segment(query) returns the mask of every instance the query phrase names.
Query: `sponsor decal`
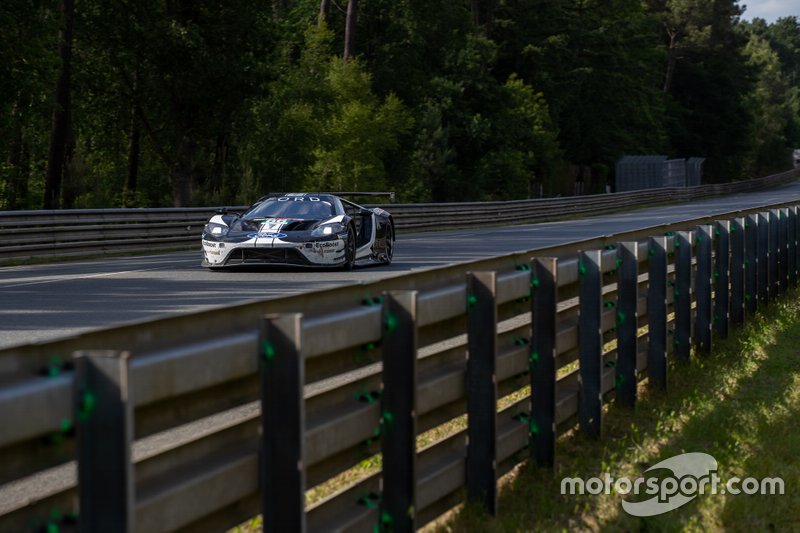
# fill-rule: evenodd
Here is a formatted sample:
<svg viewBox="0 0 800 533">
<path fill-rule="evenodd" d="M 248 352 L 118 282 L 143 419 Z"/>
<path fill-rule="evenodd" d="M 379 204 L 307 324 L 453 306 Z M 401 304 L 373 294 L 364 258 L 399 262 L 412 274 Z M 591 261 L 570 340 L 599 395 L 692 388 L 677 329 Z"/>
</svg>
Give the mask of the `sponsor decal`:
<svg viewBox="0 0 800 533">
<path fill-rule="evenodd" d="M 210 255 L 214 255 L 218 256 L 221 255 L 222 252 L 219 250 L 208 250 L 207 249 L 206 254 Z"/>
<path fill-rule="evenodd" d="M 274 238 L 281 239 L 287 237 L 287 235 L 283 233 L 264 232 L 255 233 L 247 234 L 247 237 L 251 239 L 256 238 Z"/>
<path fill-rule="evenodd" d="M 254 218 L 252 222 L 257 222 L 263 225 L 264 224 L 272 225 L 273 224 L 285 224 L 294 221 L 298 221 L 303 219 L 289 218 L 277 218 L 271 217 L 273 218 Z"/>
<path fill-rule="evenodd" d="M 202 242 L 203 246 L 214 248 L 217 248 L 217 243 L 211 241 L 203 240 Z"/>
<path fill-rule="evenodd" d="M 321 202 L 320 198 L 316 197 L 310 197 L 292 196 L 291 195 L 287 196 L 278 198 L 278 202 L 295 201 L 300 201 Z"/>
<path fill-rule="evenodd" d="M 273 232 L 280 232 L 286 225 L 296 221 L 301 221 L 304 219 L 290 218 L 267 218 L 263 219 L 255 219 L 253 220 L 260 223 L 260 233 Z"/>
<path fill-rule="evenodd" d="M 338 241 L 330 241 L 326 242 L 319 242 L 315 243 L 315 247 L 318 248 L 322 249 L 331 248 L 338 248 L 339 244 Z"/>
</svg>

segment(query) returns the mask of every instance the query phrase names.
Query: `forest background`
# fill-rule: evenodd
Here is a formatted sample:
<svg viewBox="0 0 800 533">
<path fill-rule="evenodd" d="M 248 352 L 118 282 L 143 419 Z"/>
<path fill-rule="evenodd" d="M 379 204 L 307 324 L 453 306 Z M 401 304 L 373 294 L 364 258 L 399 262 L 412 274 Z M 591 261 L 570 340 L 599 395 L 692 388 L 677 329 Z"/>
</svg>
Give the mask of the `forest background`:
<svg viewBox="0 0 800 533">
<path fill-rule="evenodd" d="M 518 199 L 571 193 L 576 179 L 585 182 L 585 192 L 600 192 L 613 180 L 614 162 L 623 154 L 663 154 L 672 157 L 706 157 L 704 182 L 722 182 L 756 177 L 791 167 L 791 149 L 800 147 L 800 22 L 797 17 L 743 21 L 743 5 L 729 0 L 3 0 L 0 11 L 0 209 L 245 205 L 269 191 L 312 190 L 394 190 L 402 202 Z"/>
</svg>

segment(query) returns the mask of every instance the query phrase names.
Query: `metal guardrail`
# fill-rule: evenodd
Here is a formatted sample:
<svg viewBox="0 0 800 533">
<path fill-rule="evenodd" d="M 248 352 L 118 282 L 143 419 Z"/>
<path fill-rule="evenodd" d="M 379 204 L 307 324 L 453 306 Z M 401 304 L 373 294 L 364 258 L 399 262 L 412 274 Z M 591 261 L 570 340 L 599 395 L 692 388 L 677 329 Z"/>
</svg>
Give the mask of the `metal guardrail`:
<svg viewBox="0 0 800 533">
<path fill-rule="evenodd" d="M 665 387 L 668 381 L 667 351 L 678 359 L 689 359 L 691 347 L 703 352 L 713 347 L 712 323 L 718 337 L 727 335 L 728 323 L 737 324 L 798 282 L 800 215 L 797 205 L 780 204 L 549 248 L 434 269 L 380 281 L 130 325 L 0 352 L 0 485 L 77 458 L 79 482 L 57 487 L 0 516 L 0 530 L 19 531 L 47 526 L 68 527 L 77 521 L 83 531 L 171 531 L 184 528 L 225 529 L 265 510 L 265 530 L 369 529 L 388 520 L 398 529 L 424 525 L 460 501 L 464 489 L 494 512 L 497 477 L 528 456 L 544 467 L 553 465 L 556 435 L 576 425 L 595 437 L 602 431 L 602 401 L 635 402 L 635 384 L 646 375 L 653 386 Z M 137 440 L 258 400 L 261 410 L 131 462 L 131 445 Z M 306 508 L 306 492 L 380 452 L 383 469 Z M 415 436 L 469 412 L 467 428 L 416 451 Z M 532 395 L 498 411 L 497 400 L 530 384 Z M 559 369 L 576 362 L 579 368 L 557 379 Z M 674 335 L 670 343 L 667 317 L 674 312 Z M 605 341 L 617 338 L 617 349 L 604 352 Z"/>
<path fill-rule="evenodd" d="M 0 231 L 4 236 L 4 244 L 0 251 L 0 264 L 10 260 L 37 257 L 56 258 L 194 248 L 199 246 L 199 235 L 214 208 L 176 208 L 172 209 L 126 209 L 27 211 L 0 212 Z M 680 201 L 751 191 L 785 184 L 800 178 L 799 169 L 763 178 L 732 183 L 684 188 L 664 188 L 624 193 L 518 201 L 430 204 L 392 204 L 390 209 L 398 231 L 414 231 L 531 222 L 573 215 L 598 213 L 646 204 Z M 234 210 L 247 209 L 240 206 L 228 208 Z"/>
</svg>

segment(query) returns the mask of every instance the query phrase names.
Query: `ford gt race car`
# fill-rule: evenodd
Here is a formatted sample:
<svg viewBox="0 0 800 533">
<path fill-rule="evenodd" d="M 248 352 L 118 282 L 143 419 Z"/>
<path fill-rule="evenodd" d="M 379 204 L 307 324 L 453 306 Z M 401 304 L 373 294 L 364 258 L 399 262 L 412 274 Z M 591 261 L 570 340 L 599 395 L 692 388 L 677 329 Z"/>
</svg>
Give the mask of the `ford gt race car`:
<svg viewBox="0 0 800 533">
<path fill-rule="evenodd" d="M 379 208 L 366 208 L 331 194 L 292 193 L 266 196 L 260 199 L 243 214 L 229 212 L 223 208 L 208 221 L 202 233 L 203 265 L 211 269 L 231 266 L 259 264 L 351 268 L 357 263 L 375 263 L 390 264 L 393 257 L 395 235 L 393 219 L 389 213 Z"/>
</svg>

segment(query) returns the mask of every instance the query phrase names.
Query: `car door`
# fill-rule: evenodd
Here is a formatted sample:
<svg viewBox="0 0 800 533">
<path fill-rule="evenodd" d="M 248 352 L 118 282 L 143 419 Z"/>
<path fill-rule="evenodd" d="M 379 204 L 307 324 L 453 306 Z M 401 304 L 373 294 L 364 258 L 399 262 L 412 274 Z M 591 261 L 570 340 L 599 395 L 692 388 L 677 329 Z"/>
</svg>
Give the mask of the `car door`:
<svg viewBox="0 0 800 533">
<path fill-rule="evenodd" d="M 350 202 L 341 200 L 346 213 L 354 222 L 356 229 L 356 244 L 358 251 L 358 257 L 362 257 L 370 253 L 370 247 L 374 239 L 375 231 L 375 224 L 374 215 L 371 211 Z"/>
</svg>

